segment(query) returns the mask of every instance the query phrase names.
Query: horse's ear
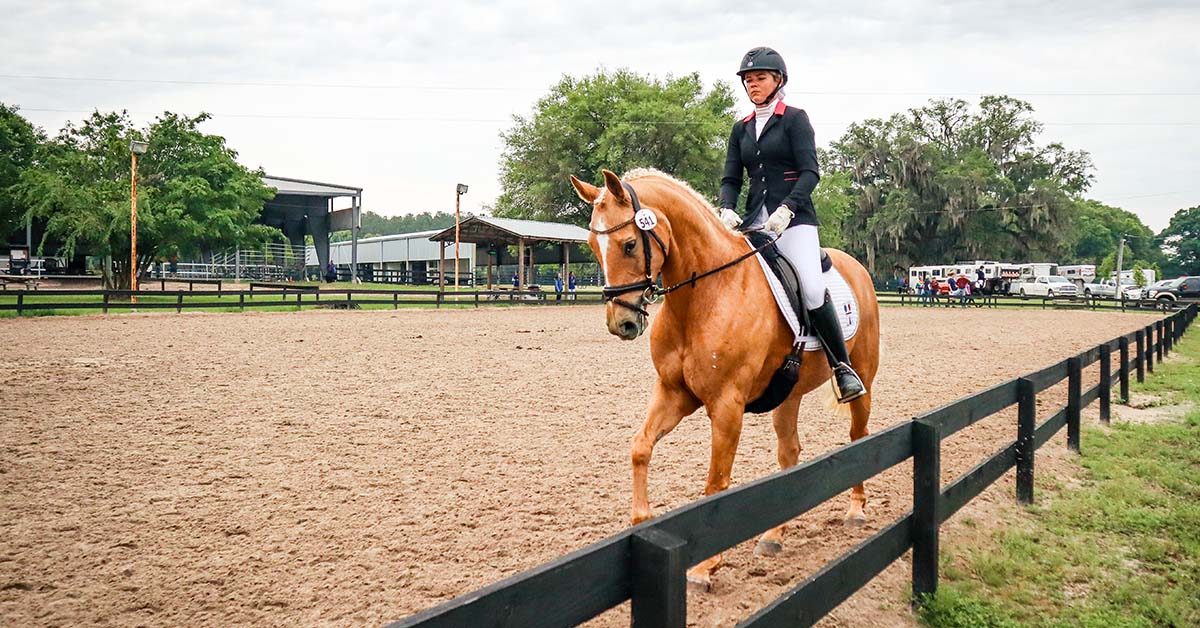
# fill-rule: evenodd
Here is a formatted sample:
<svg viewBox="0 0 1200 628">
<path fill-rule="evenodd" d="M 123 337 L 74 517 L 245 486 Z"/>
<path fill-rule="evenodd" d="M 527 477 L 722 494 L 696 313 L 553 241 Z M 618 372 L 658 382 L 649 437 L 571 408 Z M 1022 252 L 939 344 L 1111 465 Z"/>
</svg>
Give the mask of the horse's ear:
<svg viewBox="0 0 1200 628">
<path fill-rule="evenodd" d="M 626 193 L 620 179 L 616 174 L 606 169 L 602 170 L 606 187 L 616 200 L 626 200 Z"/>
<path fill-rule="evenodd" d="M 589 203 L 593 203 L 600 193 L 600 189 L 579 179 L 573 175 L 570 175 L 570 180 L 578 195 L 582 200 Z"/>
</svg>

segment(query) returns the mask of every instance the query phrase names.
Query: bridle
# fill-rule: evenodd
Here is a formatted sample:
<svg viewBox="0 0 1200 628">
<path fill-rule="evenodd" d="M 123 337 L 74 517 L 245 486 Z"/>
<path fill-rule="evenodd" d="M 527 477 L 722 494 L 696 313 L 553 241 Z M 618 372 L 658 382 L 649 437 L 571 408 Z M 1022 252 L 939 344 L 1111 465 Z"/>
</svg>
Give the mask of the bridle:
<svg viewBox="0 0 1200 628">
<path fill-rule="evenodd" d="M 651 252 L 649 243 L 651 238 L 657 242 L 665 257 L 668 249 L 654 229 L 656 225 L 654 221 L 648 221 L 648 227 L 638 224 L 639 216 L 643 209 L 634 188 L 622 180 L 622 186 L 629 195 L 634 213 L 632 218 L 610 228 L 599 230 L 588 226 L 591 232 L 598 235 L 607 235 L 631 225 L 635 226 L 641 235 L 644 263 L 644 278 L 635 282 L 614 286 L 605 285 L 602 290 L 604 301 L 610 301 L 640 314 L 648 319 L 650 315 L 644 306 L 657 302 L 658 297 L 668 294 L 684 286 L 693 285 L 700 279 L 733 266 L 755 255 L 773 244 L 772 239 L 727 263 L 699 274 L 695 273 L 688 279 L 668 287 L 658 287 L 651 268 Z M 620 296 L 635 291 L 641 291 L 637 305 L 620 298 Z"/>
<path fill-rule="evenodd" d="M 656 302 L 660 292 L 652 275 L 650 241 L 652 237 L 666 256 L 667 249 L 660 237 L 654 230 L 654 225 L 647 228 L 636 225 L 641 236 L 644 261 L 644 278 L 640 281 L 614 286 L 604 285 L 602 292 L 605 302 L 610 301 L 634 311 L 648 318 L 650 313 L 642 306 Z M 628 183 L 622 182 L 623 187 L 629 195 L 635 216 L 619 224 L 607 229 L 599 230 L 589 227 L 590 231 L 598 235 L 607 235 L 636 223 L 642 210 L 637 194 Z M 636 291 L 642 292 L 636 305 L 618 297 L 624 294 Z"/>
</svg>

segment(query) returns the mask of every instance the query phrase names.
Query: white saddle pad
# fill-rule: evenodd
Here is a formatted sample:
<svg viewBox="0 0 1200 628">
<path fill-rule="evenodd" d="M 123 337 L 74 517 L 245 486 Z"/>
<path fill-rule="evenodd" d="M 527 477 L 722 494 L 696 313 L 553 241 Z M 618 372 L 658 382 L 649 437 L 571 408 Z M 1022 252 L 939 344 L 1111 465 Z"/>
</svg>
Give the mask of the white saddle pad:
<svg viewBox="0 0 1200 628">
<path fill-rule="evenodd" d="M 844 337 L 847 341 L 854 337 L 858 329 L 860 317 L 857 301 L 851 288 L 835 266 L 823 274 L 825 288 L 829 291 L 840 321 Z M 801 325 L 787 295 L 785 288 L 760 254 L 755 256 L 769 284 L 779 310 L 792 330 L 797 342 L 804 342 L 804 351 L 817 351 L 821 349 L 820 341 L 813 335 L 800 336 Z"/>
</svg>

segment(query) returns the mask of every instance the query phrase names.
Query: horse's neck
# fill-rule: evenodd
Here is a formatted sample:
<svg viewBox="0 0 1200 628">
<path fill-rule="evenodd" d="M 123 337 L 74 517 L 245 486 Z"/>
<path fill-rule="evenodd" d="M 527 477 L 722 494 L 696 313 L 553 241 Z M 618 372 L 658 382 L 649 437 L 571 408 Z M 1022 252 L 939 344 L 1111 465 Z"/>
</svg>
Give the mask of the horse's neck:
<svg viewBox="0 0 1200 628">
<path fill-rule="evenodd" d="M 668 217 L 671 224 L 671 251 L 662 269 L 664 285 L 675 285 L 727 263 L 746 253 L 749 249 L 743 238 L 732 235 L 727 229 L 701 213 L 712 211 L 686 202 Z M 692 286 L 680 290 L 672 295 L 674 304 L 688 307 L 691 303 L 690 296 L 707 292 L 704 288 L 744 271 L 742 263 L 718 272 L 711 278 L 702 279 Z M 716 281 L 717 275 L 726 275 Z"/>
</svg>

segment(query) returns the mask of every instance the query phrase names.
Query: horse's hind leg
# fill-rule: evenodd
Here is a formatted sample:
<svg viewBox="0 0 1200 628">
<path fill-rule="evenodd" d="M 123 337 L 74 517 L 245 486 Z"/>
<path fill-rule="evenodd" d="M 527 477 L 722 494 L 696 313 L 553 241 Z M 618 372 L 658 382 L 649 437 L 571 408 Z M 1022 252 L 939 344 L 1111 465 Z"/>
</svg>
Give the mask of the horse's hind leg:
<svg viewBox="0 0 1200 628">
<path fill-rule="evenodd" d="M 650 518 L 652 514 L 648 498 L 648 468 L 654 445 L 677 426 L 682 419 L 696 410 L 701 404 L 689 392 L 666 386 L 659 379 L 655 385 L 648 413 L 647 418 L 632 440 L 631 455 L 633 478 L 633 489 L 631 522 L 635 525 Z"/>
<path fill-rule="evenodd" d="M 851 422 L 851 429 L 850 433 L 851 441 L 856 441 L 868 435 L 868 423 L 871 407 L 871 394 L 869 393 L 850 402 Z M 860 482 L 851 489 L 851 504 L 845 515 L 845 524 L 850 525 L 860 525 L 866 522 L 866 516 L 864 511 L 866 500 L 864 484 Z"/>
<path fill-rule="evenodd" d="M 797 432 L 798 411 L 802 395 L 794 394 L 773 411 L 774 428 L 777 436 L 777 456 L 780 469 L 786 469 L 795 465 L 798 461 L 801 448 Z M 778 554 L 782 549 L 782 540 L 788 524 L 784 523 L 769 530 L 760 537 L 755 550 L 755 555 L 770 556 Z"/>
</svg>

